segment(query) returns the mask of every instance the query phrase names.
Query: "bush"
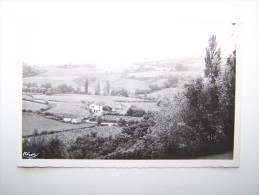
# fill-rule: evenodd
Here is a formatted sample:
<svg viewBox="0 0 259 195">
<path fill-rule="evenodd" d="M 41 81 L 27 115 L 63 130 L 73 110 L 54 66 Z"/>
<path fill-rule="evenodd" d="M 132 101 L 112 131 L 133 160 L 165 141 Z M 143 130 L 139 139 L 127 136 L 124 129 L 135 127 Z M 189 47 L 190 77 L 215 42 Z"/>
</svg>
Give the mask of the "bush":
<svg viewBox="0 0 259 195">
<path fill-rule="evenodd" d="M 38 129 L 34 129 L 33 132 L 34 137 L 35 136 L 39 135 Z"/>
<path fill-rule="evenodd" d="M 141 117 L 145 114 L 146 114 L 146 111 L 141 108 L 138 107 L 134 105 L 133 105 L 127 110 L 127 114 L 128 116 Z"/>
<path fill-rule="evenodd" d="M 126 125 L 126 120 L 122 118 L 121 117 L 118 121 L 118 125 L 121 127 Z"/>
<path fill-rule="evenodd" d="M 97 120 L 97 124 L 100 125 L 101 125 L 102 121 L 103 121 L 101 117 L 98 117 Z"/>
<path fill-rule="evenodd" d="M 75 143 L 72 144 L 70 149 L 69 150 L 69 156 L 70 158 L 79 159 L 98 159 L 105 158 L 105 156 L 112 152 L 117 148 L 118 144 L 114 138 L 110 136 L 108 137 L 98 137 L 96 133 L 91 133 L 89 136 L 89 134 L 82 137 L 78 137 L 75 142 Z"/>
<path fill-rule="evenodd" d="M 161 89 L 162 88 L 157 85 L 158 84 L 151 85 L 153 84 L 149 85 L 150 90 L 152 91 L 156 91 Z"/>
<path fill-rule="evenodd" d="M 24 140 L 23 143 L 23 152 L 26 152 L 38 154 L 37 158 L 42 159 L 56 159 L 67 158 L 67 153 L 66 148 L 64 144 L 60 139 L 56 137 L 49 140 L 43 137 L 32 137 L 34 138 L 29 138 Z"/>
<path fill-rule="evenodd" d="M 114 96 L 118 96 L 129 97 L 129 93 L 126 89 L 122 88 L 123 89 L 115 89 L 111 91 L 111 95 Z"/>
<path fill-rule="evenodd" d="M 105 111 L 111 112 L 112 110 L 112 108 L 106 105 L 105 104 L 102 108 L 104 112 Z"/>
</svg>

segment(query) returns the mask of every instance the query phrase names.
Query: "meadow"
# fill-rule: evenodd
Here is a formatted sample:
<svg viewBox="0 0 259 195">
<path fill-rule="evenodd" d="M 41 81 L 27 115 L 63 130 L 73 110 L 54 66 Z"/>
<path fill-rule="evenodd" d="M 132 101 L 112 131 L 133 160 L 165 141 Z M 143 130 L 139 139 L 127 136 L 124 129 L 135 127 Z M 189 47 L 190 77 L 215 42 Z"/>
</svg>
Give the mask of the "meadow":
<svg viewBox="0 0 259 195">
<path fill-rule="evenodd" d="M 34 111 L 32 112 L 39 111 L 41 109 L 46 109 L 49 107 L 46 105 L 30 101 L 23 100 L 22 103 L 22 105 L 23 109 L 28 110 Z"/>
<path fill-rule="evenodd" d="M 63 131 L 68 130 L 82 128 L 87 127 L 91 127 L 94 125 L 86 123 L 78 124 L 73 124 L 62 122 L 55 120 L 47 118 L 46 117 L 31 113 L 23 113 L 22 124 L 22 134 L 23 136 L 27 136 L 35 134 L 39 134 L 43 132 Z"/>
</svg>

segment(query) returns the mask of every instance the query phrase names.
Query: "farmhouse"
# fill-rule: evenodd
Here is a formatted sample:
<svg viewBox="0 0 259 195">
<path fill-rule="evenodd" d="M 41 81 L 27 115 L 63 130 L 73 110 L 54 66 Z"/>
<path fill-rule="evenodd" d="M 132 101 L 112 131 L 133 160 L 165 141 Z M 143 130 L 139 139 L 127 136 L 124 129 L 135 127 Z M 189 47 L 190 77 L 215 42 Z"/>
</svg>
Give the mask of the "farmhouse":
<svg viewBox="0 0 259 195">
<path fill-rule="evenodd" d="M 101 105 L 99 105 L 94 102 L 92 102 L 89 106 L 90 110 L 94 113 L 97 114 L 101 114 L 103 110 Z"/>
</svg>

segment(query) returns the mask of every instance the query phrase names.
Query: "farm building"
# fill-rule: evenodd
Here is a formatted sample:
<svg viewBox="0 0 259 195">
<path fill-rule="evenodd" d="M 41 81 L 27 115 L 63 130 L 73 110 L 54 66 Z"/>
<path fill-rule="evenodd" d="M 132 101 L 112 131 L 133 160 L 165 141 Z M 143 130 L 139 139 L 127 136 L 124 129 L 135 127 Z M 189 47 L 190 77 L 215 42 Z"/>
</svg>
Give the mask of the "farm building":
<svg viewBox="0 0 259 195">
<path fill-rule="evenodd" d="M 101 105 L 99 105 L 94 102 L 92 102 L 89 106 L 89 107 L 93 113 L 98 114 L 102 113 L 103 110 Z"/>
<path fill-rule="evenodd" d="M 73 118 L 71 121 L 71 123 L 81 123 L 83 118 L 84 117 L 79 116 L 81 117 Z"/>
<path fill-rule="evenodd" d="M 63 117 L 63 121 L 66 122 L 71 122 L 72 118 L 65 117 L 64 119 Z"/>
</svg>

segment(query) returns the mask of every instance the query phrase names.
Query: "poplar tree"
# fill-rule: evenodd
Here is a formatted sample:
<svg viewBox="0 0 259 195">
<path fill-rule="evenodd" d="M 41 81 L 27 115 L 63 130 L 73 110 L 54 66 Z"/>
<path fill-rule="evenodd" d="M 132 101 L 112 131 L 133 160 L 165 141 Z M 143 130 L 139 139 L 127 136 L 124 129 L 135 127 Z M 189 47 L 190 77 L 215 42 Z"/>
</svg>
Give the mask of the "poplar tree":
<svg viewBox="0 0 259 195">
<path fill-rule="evenodd" d="M 205 77 L 209 78 L 211 82 L 211 83 L 215 84 L 215 82 L 219 75 L 220 70 L 221 58 L 221 51 L 220 47 L 218 50 L 217 45 L 216 37 L 214 34 L 213 36 L 209 38 L 209 45 L 206 49 L 205 64 Z"/>
</svg>

